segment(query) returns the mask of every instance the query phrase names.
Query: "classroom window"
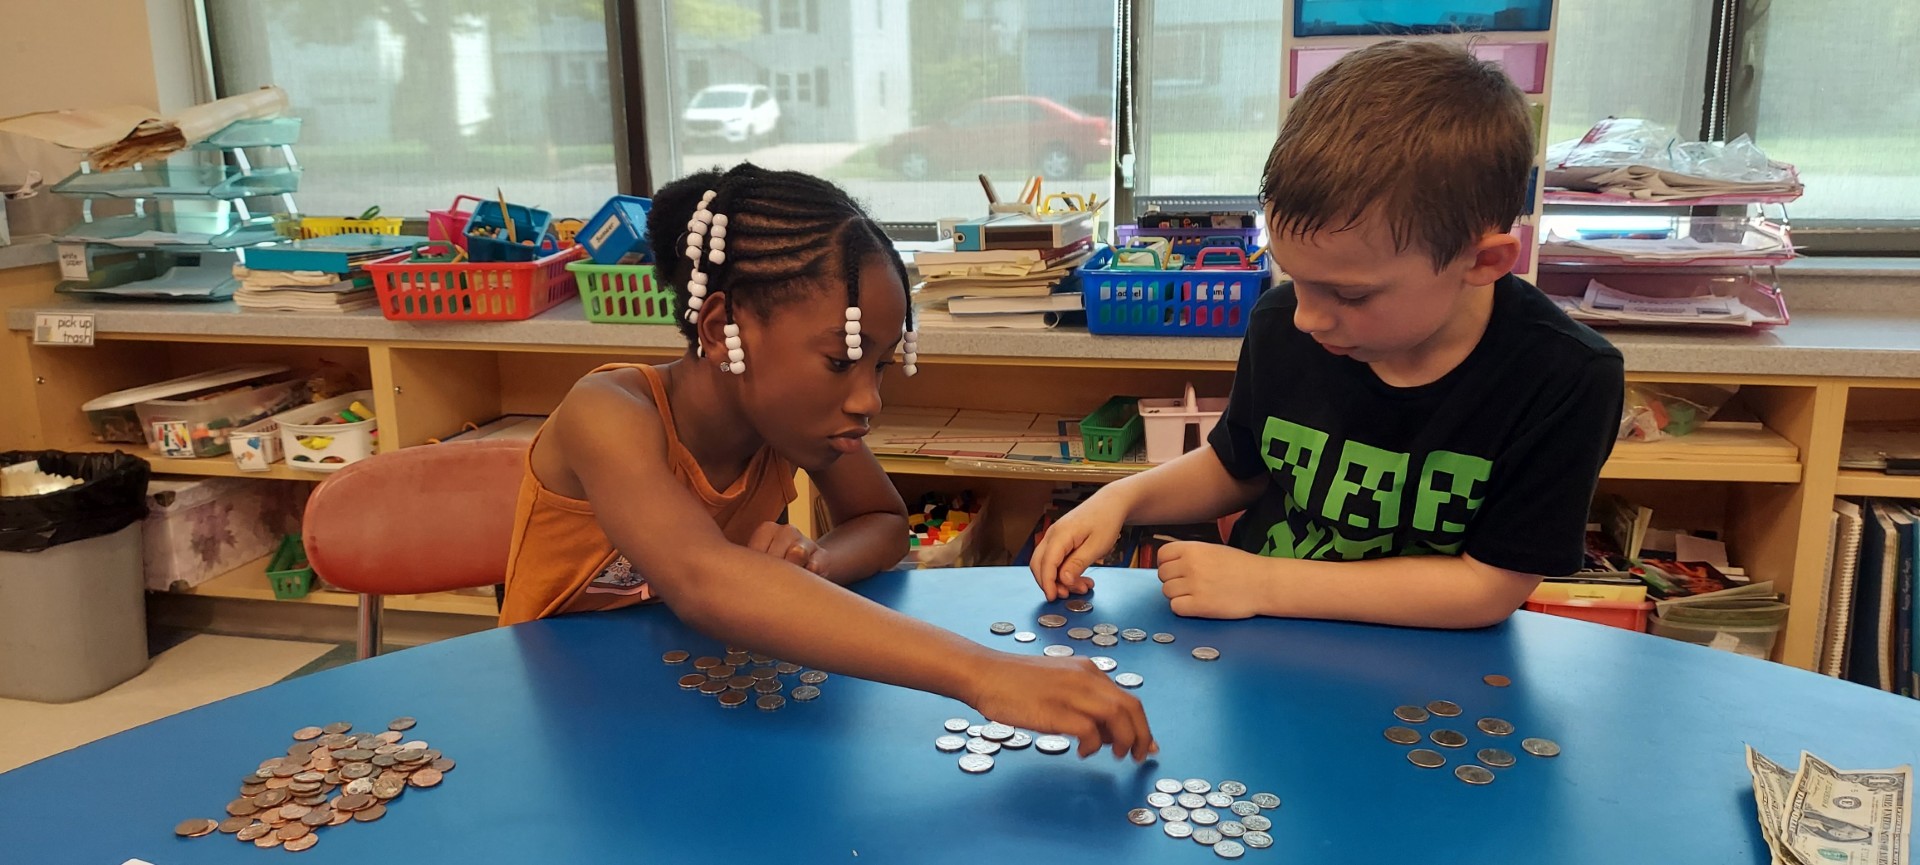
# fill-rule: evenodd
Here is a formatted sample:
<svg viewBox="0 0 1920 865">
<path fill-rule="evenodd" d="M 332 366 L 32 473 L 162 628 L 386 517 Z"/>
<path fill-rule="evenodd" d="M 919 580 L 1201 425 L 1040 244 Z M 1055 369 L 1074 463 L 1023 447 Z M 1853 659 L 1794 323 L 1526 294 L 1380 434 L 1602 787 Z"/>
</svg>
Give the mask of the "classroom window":
<svg viewBox="0 0 1920 865">
<path fill-rule="evenodd" d="M 1578 138 L 1599 121 L 1609 116 L 1643 118 L 1667 125 L 1686 138 L 1700 137 L 1712 25 L 1711 2 L 1675 3 L 1670 0 L 1560 0 L 1547 138 L 1549 143 Z M 1660 21 L 1660 26 L 1647 26 L 1649 21 Z"/>
<path fill-rule="evenodd" d="M 1261 0 L 1210 0 L 1204 3 L 1149 2 L 1137 28 L 1143 62 L 1140 74 L 1144 84 L 1135 95 L 1136 135 L 1145 140 L 1136 157 L 1135 187 L 1139 193 L 1153 195 L 1248 195 L 1256 191 L 1263 164 L 1278 132 L 1281 109 L 1281 68 L 1282 4 Z"/>
</svg>

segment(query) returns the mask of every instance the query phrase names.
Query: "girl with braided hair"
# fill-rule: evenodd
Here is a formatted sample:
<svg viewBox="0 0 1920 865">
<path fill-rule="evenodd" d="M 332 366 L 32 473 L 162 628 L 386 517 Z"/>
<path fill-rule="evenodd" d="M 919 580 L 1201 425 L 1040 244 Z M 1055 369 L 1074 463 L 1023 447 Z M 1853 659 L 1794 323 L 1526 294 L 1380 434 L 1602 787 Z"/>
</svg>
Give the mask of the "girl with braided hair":
<svg viewBox="0 0 1920 865">
<path fill-rule="evenodd" d="M 1083 757 L 1108 744 L 1141 760 L 1157 750 L 1139 702 L 1085 660 L 1001 653 L 875 604 L 841 587 L 898 563 L 906 555 L 906 507 L 862 438 L 881 408 L 880 383 L 899 352 L 901 373 L 914 375 L 917 356 L 904 264 L 875 222 L 836 185 L 809 175 L 742 165 L 678 179 L 657 192 L 648 222 L 658 279 L 674 288 L 687 354 L 664 365 L 610 364 L 577 382 L 535 438 L 522 482 L 501 624 L 663 600 L 687 624 L 718 639 L 814 667 L 954 697 L 1003 724 L 1078 736 Z M 815 542 L 779 521 L 794 496 L 795 469 L 806 469 L 827 504 L 835 528 Z"/>
</svg>

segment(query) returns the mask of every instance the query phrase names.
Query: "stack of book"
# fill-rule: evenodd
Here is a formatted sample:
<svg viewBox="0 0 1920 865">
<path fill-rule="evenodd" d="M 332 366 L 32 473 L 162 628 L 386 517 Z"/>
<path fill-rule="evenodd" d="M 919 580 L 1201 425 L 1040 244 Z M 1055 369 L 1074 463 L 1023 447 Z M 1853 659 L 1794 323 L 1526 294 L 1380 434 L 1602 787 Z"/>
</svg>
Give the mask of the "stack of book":
<svg viewBox="0 0 1920 865">
<path fill-rule="evenodd" d="M 378 305 L 370 278 L 363 268 L 366 263 L 409 250 L 426 238 L 394 235 L 344 234 L 295 241 L 247 250 L 241 263 L 235 264 L 232 271 L 240 286 L 233 298 L 243 311 L 345 313 Z"/>
<path fill-rule="evenodd" d="M 1063 317 L 1081 313 L 1084 307 L 1075 270 L 1093 254 L 1091 233 L 1076 230 L 1045 240 L 988 241 L 989 248 L 971 251 L 955 250 L 951 241 L 914 254 L 915 266 L 924 280 L 915 292 L 916 315 L 923 322 L 962 327 L 1044 329 L 1059 323 Z M 1091 224 L 1085 220 L 1075 229 Z"/>
<path fill-rule="evenodd" d="M 1820 616 L 1816 624 L 1817 665 L 1820 672 L 1909 697 L 1920 696 L 1920 613 L 1916 608 L 1916 562 L 1920 562 L 1920 501 L 1872 498 L 1860 501 L 1835 499 L 1829 538 L 1829 580 L 1819 589 Z"/>
</svg>

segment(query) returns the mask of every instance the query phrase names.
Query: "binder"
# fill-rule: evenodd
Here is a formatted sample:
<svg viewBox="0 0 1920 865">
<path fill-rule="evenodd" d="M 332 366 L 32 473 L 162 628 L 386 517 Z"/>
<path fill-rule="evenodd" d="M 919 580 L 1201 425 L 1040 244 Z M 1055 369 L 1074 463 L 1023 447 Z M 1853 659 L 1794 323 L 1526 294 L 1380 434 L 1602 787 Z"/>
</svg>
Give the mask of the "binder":
<svg viewBox="0 0 1920 865">
<path fill-rule="evenodd" d="M 1852 615 L 1864 526 L 1863 513 L 1858 503 L 1837 498 L 1833 504 L 1839 526 L 1839 536 L 1831 579 L 1832 587 L 1831 602 L 1827 609 L 1827 640 L 1821 647 L 1821 674 L 1841 678 L 1845 671 L 1850 642 Z"/>
<path fill-rule="evenodd" d="M 1893 691 L 1892 646 L 1892 622 L 1895 604 L 1898 567 L 1897 525 L 1886 503 L 1868 499 L 1863 509 L 1863 528 L 1847 662 L 1847 680 L 1888 691 Z"/>
</svg>

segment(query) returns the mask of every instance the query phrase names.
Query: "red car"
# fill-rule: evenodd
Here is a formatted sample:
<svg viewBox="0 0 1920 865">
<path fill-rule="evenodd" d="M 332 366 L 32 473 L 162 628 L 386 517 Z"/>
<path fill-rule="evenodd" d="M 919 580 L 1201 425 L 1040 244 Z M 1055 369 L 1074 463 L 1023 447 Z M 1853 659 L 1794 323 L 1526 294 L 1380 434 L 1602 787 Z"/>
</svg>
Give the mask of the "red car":
<svg viewBox="0 0 1920 865">
<path fill-rule="evenodd" d="M 1011 169 L 1052 178 L 1079 178 L 1089 163 L 1111 159 L 1111 125 L 1108 119 L 1080 113 L 1045 98 L 1021 95 L 986 98 L 964 105 L 945 120 L 903 132 L 877 150 L 880 165 L 890 167 L 909 180 L 919 180 L 944 172 L 972 172 Z"/>
</svg>

